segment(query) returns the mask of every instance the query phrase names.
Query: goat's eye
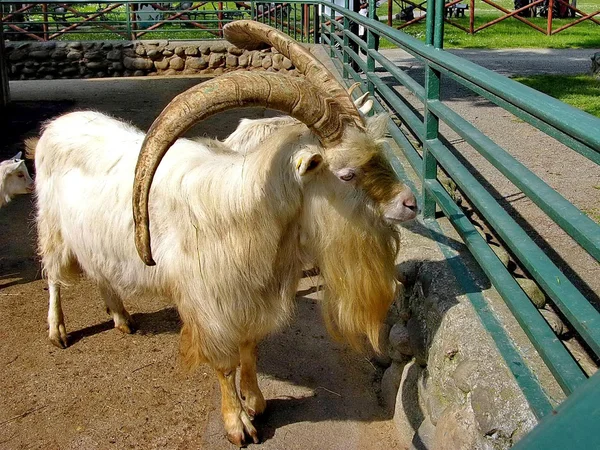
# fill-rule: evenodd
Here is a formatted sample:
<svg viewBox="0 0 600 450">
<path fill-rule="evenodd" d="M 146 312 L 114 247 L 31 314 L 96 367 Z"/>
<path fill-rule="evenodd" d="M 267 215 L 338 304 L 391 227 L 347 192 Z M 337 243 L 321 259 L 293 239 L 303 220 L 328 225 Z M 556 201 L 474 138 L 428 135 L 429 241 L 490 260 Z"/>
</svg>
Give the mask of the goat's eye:
<svg viewBox="0 0 600 450">
<path fill-rule="evenodd" d="M 18 178 L 24 178 L 24 174 L 23 173 L 19 173 L 17 174 Z"/>
<path fill-rule="evenodd" d="M 348 181 L 352 180 L 355 176 L 355 173 L 353 172 L 349 172 L 345 174 L 340 176 L 340 179 L 344 181 Z"/>
</svg>

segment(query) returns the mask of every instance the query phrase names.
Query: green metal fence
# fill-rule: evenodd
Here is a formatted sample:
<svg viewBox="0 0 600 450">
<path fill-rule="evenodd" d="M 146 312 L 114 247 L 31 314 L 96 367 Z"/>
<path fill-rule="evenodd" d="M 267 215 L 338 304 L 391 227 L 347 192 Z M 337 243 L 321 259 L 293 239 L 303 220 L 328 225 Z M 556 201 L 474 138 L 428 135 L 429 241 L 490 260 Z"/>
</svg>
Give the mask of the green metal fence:
<svg viewBox="0 0 600 450">
<path fill-rule="evenodd" d="M 369 92 L 376 95 L 389 110 L 393 111 L 409 131 L 409 137 L 391 120 L 389 129 L 422 182 L 423 214 L 426 221 L 433 222 L 438 208 L 448 217 L 541 356 L 561 387 L 567 395 L 591 389 L 592 384 L 573 357 L 557 337 L 529 298 L 437 178 L 439 166 L 450 176 L 473 205 L 535 280 L 596 357 L 600 357 L 600 314 L 515 220 L 493 197 L 448 146 L 438 130 L 442 121 L 475 149 L 539 207 L 597 262 L 600 258 L 600 227 L 592 220 L 441 100 L 440 79 L 445 76 L 501 107 L 594 162 L 600 165 L 600 120 L 590 115 L 463 59 L 443 51 L 444 0 L 428 1 L 426 43 L 350 11 L 346 0 L 345 8 L 335 7 L 330 17 L 323 17 L 322 37 L 343 74 L 352 80 L 361 81 Z M 534 375 L 528 368 L 480 297 L 475 296 L 471 300 L 482 321 L 493 337 L 538 418 L 557 413 Z M 387 38 L 425 65 L 425 83 L 421 85 L 375 50 L 375 35 Z M 424 105 L 424 116 L 417 115 L 398 92 L 385 83 L 375 71 L 377 64 L 393 76 L 397 84 L 405 87 Z M 366 43 L 349 28 L 352 20 L 368 28 Z M 586 437 L 587 449 L 600 441 L 600 435 L 580 430 Z M 356 50 L 356 45 L 368 55 L 363 59 Z M 368 17 L 374 17 L 375 9 L 372 1 Z M 599 407 L 592 407 L 597 421 L 600 415 Z M 576 408 L 567 405 L 563 417 Z M 572 417 L 566 422 L 573 426 L 578 422 Z M 532 449 L 532 441 L 528 440 L 522 445 Z M 588 398 L 579 396 L 581 402 L 589 402 Z M 341 22 L 334 20 L 338 16 L 344 16 Z"/>
<path fill-rule="evenodd" d="M 221 39 L 223 25 L 234 20 L 253 19 L 280 29 L 301 42 L 317 42 L 319 30 L 316 11 L 317 4 L 309 2 L 295 3 L 272 3 L 252 1 L 244 2 L 203 1 L 199 2 L 173 1 L 149 2 L 145 0 L 134 0 L 123 2 L 96 2 L 68 1 L 32 2 L 28 0 L 0 0 L 0 18 L 5 34 L 5 39 L 12 40 L 26 39 L 40 41 L 81 39 L 90 40 L 123 40 L 156 39 L 186 40 L 197 39 Z"/>
</svg>

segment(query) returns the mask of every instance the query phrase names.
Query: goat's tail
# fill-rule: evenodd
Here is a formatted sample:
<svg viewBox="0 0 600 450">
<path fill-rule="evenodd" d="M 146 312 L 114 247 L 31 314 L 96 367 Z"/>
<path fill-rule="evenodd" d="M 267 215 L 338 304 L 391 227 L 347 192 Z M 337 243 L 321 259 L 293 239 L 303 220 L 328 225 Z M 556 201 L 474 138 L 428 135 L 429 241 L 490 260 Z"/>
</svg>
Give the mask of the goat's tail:
<svg viewBox="0 0 600 450">
<path fill-rule="evenodd" d="M 32 137 L 34 138 L 29 138 L 25 139 L 24 143 L 25 151 L 25 155 L 26 159 L 33 160 L 35 159 L 35 150 L 39 141 L 39 137 Z"/>
</svg>

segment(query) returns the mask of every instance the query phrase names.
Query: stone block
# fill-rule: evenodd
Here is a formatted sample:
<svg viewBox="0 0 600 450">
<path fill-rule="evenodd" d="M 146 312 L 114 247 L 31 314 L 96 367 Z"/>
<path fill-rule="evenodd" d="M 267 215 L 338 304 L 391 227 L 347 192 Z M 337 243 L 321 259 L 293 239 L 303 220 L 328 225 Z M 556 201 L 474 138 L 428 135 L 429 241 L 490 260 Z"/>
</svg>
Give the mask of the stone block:
<svg viewBox="0 0 600 450">
<path fill-rule="evenodd" d="M 180 71 L 178 70 L 183 70 L 185 66 L 185 63 L 183 59 L 177 56 L 174 57 L 169 60 L 169 68 L 175 70 Z"/>
<path fill-rule="evenodd" d="M 187 57 L 185 63 L 185 68 L 188 69 L 200 70 L 204 69 L 208 67 L 208 62 L 203 58 L 205 57 Z"/>
</svg>

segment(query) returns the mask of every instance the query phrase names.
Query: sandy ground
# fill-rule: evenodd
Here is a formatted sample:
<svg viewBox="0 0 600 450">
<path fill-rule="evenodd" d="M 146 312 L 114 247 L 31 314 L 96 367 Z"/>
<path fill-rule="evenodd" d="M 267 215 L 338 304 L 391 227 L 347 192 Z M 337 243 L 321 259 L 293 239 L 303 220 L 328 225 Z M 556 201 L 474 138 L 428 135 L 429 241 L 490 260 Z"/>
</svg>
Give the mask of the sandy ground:
<svg viewBox="0 0 600 450">
<path fill-rule="evenodd" d="M 206 366 L 193 373 L 185 373 L 178 367 L 177 350 L 180 322 L 177 312 L 166 299 L 129 299 L 124 303 L 140 327 L 135 335 L 125 335 L 114 329 L 95 286 L 85 281 L 64 289 L 63 305 L 70 345 L 65 351 L 53 347 L 46 337 L 47 289 L 36 260 L 32 198 L 22 195 L 0 212 L 0 449 L 234 449 L 223 436 L 218 387 L 214 373 Z M 266 414 L 257 421 L 264 449 L 400 449 L 390 418 L 379 405 L 376 390 L 381 372 L 371 361 L 330 340 L 323 328 L 312 279 L 305 279 L 298 293 L 298 314 L 291 326 L 262 343 L 259 350 L 260 383 L 268 402 Z M 129 80 L 32 82 L 11 84 L 14 104 L 2 121 L 0 158 L 10 157 L 19 150 L 22 138 L 35 132 L 41 122 L 66 110 L 92 108 L 126 118 L 145 129 L 166 103 L 177 93 L 200 80 L 166 79 Z M 241 116 L 260 117 L 263 112 L 250 110 L 223 115 L 194 130 L 192 134 L 228 135 Z"/>
</svg>

